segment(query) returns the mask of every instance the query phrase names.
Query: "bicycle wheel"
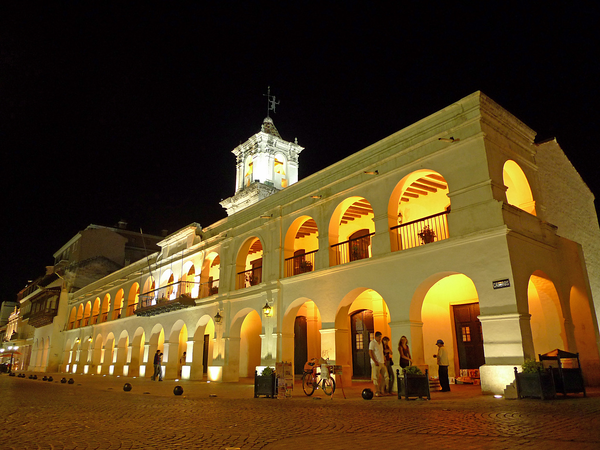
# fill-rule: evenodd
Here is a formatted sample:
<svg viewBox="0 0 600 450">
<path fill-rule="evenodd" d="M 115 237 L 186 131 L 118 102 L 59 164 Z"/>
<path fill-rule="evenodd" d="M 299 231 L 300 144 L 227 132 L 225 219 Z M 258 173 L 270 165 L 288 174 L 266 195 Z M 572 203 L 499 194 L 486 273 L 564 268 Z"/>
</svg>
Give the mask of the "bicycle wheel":
<svg viewBox="0 0 600 450">
<path fill-rule="evenodd" d="M 336 388 L 334 379 L 330 377 L 322 380 L 322 386 L 323 392 L 327 395 L 331 395 L 335 392 L 335 388 Z"/>
<path fill-rule="evenodd" d="M 307 396 L 311 396 L 314 392 L 315 388 L 315 386 L 313 382 L 313 377 L 311 372 L 306 372 L 303 374 L 302 381 L 302 385 L 304 392 Z"/>
</svg>

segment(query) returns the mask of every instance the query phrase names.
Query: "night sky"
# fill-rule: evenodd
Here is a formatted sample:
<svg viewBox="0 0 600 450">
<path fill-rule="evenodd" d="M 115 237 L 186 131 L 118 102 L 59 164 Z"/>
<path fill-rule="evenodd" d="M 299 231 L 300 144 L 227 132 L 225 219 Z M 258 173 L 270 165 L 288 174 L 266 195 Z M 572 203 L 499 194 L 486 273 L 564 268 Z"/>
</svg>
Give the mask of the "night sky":
<svg viewBox="0 0 600 450">
<path fill-rule="evenodd" d="M 282 137 L 306 147 L 299 157 L 301 179 L 480 89 L 539 133 L 537 141 L 555 137 L 592 191 L 600 194 L 596 165 L 599 140 L 593 135 L 600 121 L 598 83 L 600 79 L 598 18 L 600 10 L 596 3 L 585 2 L 509 2 L 513 7 L 492 7 L 493 1 L 467 7 L 458 2 L 424 2 L 428 7 L 416 7 L 400 1 L 396 8 L 374 2 L 319 2 L 232 2 L 190 2 L 71 2 L 70 6 L 9 2 L 0 3 L 0 148 L 2 155 L 2 235 L 0 300 L 12 300 L 25 284 L 43 273 L 44 266 L 53 264 L 52 254 L 88 224 L 114 226 L 123 218 L 131 229 L 157 234 L 164 228 L 172 232 L 194 221 L 206 226 L 226 216 L 218 201 L 234 194 L 235 158 L 231 150 L 258 131 L 267 111 L 266 94 L 268 85 L 280 103 L 272 117 Z"/>
</svg>

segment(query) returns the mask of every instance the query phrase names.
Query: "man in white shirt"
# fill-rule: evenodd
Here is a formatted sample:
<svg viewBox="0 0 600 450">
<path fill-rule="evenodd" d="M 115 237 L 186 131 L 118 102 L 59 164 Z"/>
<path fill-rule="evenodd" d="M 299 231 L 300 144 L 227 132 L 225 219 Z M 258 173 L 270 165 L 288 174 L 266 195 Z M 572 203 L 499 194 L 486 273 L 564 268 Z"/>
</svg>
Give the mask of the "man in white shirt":
<svg viewBox="0 0 600 450">
<path fill-rule="evenodd" d="M 438 339 L 436 343 L 438 347 L 438 354 L 433 356 L 436 357 L 438 366 L 439 374 L 439 379 L 442 390 L 442 392 L 449 392 L 450 388 L 448 374 L 448 370 L 449 362 L 447 350 L 445 349 L 443 340 Z"/>
<path fill-rule="evenodd" d="M 370 342 L 369 347 L 369 352 L 371 363 L 371 376 L 375 389 L 375 396 L 382 396 L 384 387 L 388 385 L 389 380 L 383 351 L 383 346 L 381 342 L 382 338 L 382 333 L 378 331 L 375 334 L 375 339 Z M 383 378 L 383 381 L 380 379 Z"/>
</svg>

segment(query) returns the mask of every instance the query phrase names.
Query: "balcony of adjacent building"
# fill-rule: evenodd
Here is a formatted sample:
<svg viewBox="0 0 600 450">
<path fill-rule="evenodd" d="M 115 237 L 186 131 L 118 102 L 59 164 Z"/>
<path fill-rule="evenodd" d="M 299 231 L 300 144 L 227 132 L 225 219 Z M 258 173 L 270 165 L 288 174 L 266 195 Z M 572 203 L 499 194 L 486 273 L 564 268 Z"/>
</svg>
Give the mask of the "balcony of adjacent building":
<svg viewBox="0 0 600 450">
<path fill-rule="evenodd" d="M 23 316 L 23 320 L 28 320 L 28 324 L 36 328 L 39 328 L 51 324 L 58 311 L 58 303 L 61 289 L 59 286 L 54 288 L 43 288 L 41 293 L 34 298 L 30 300 L 30 308 Z"/>
</svg>

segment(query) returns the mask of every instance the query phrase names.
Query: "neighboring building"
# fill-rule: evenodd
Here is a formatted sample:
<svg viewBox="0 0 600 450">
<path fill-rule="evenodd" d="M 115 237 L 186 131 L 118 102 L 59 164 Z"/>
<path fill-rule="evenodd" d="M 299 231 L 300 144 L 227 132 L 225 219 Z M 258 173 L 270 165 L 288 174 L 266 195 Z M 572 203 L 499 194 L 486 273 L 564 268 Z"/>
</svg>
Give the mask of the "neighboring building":
<svg viewBox="0 0 600 450">
<path fill-rule="evenodd" d="M 368 344 L 377 329 L 390 337 L 395 348 L 401 336 L 407 335 L 415 363 L 436 374 L 435 341 L 443 338 L 450 355 L 450 376 L 458 376 L 460 369 L 480 369 L 483 393 L 499 393 L 514 380 L 513 366 L 555 348 L 580 352 L 587 383 L 600 385 L 599 333 L 592 293 L 600 300 L 598 248 L 600 236 L 592 195 L 555 141 L 535 144 L 535 132 L 479 91 L 297 183 L 299 145 L 282 140 L 271 119 L 265 120 L 262 131 L 234 150 L 237 157 L 235 196 L 222 202 L 229 217 L 204 228 L 194 222 L 159 242 L 160 251 L 69 294 L 68 306 L 60 321 L 66 325 L 61 342 L 60 371 L 150 377 L 155 349 L 163 350 L 165 376 L 175 378 L 181 369 L 183 378 L 231 381 L 252 376 L 257 367 L 291 360 L 299 374 L 306 359 L 321 356 L 342 367 L 345 386 L 354 378 L 369 378 Z M 184 351 L 186 363 L 178 366 Z"/>
<path fill-rule="evenodd" d="M 125 230 L 126 222 L 119 222 L 119 228 L 113 228 L 91 225 L 77 234 L 54 254 L 55 265 L 46 267 L 45 274 L 29 284 L 17 294 L 18 309 L 13 310 L 3 340 L 19 347 L 19 358 L 14 368 L 40 371 L 56 371 L 64 343 L 63 336 L 67 315 L 68 293 L 72 293 L 91 282 L 98 280 L 157 250 L 157 243 L 162 237 L 142 234 Z M 95 311 L 92 320 L 100 320 L 103 311 Z"/>
</svg>

